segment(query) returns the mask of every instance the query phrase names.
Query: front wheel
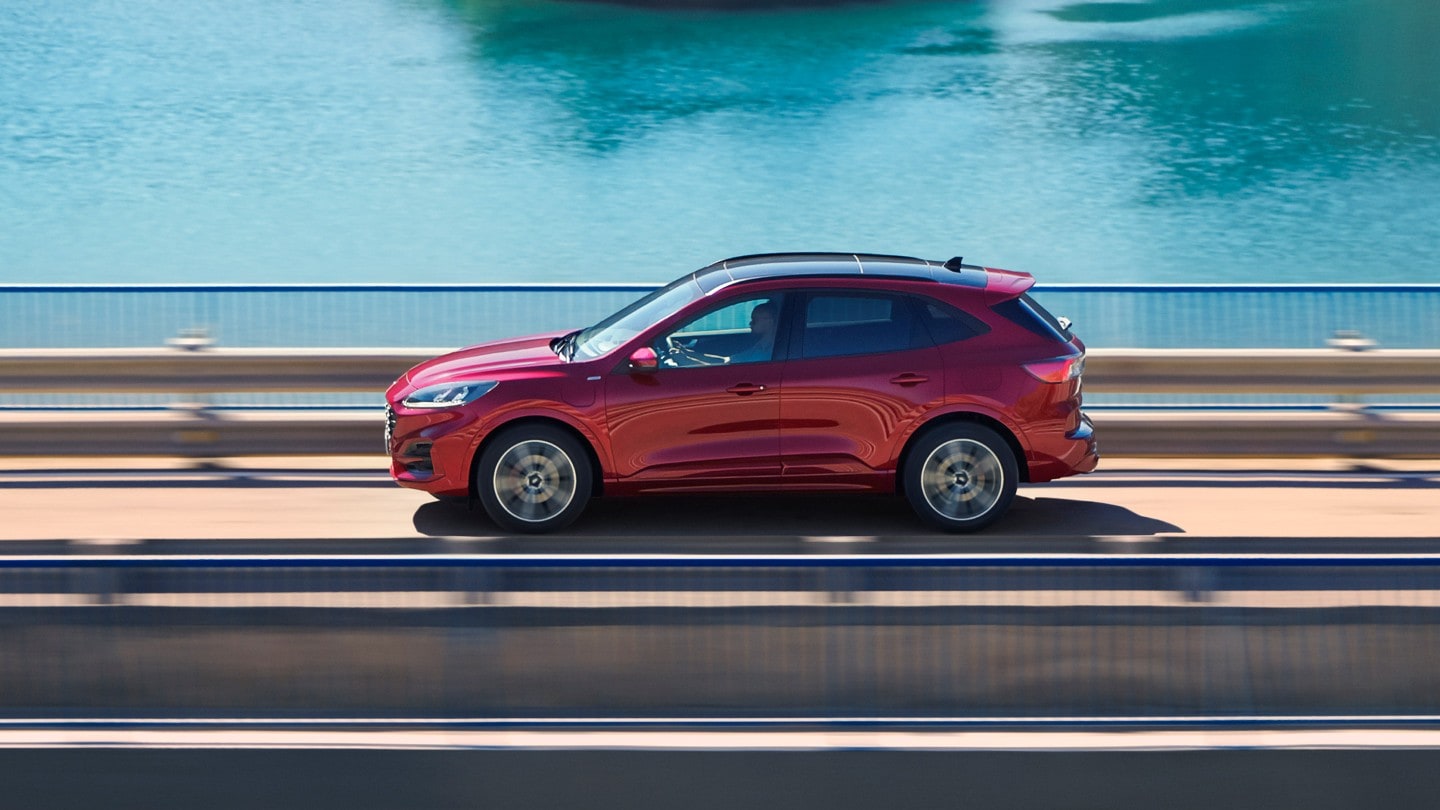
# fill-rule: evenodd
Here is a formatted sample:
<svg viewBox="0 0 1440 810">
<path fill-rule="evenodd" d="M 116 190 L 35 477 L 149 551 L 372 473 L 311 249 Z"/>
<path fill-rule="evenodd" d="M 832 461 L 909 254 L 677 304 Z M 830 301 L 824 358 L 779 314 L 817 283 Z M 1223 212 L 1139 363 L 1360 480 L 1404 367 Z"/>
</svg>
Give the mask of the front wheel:
<svg viewBox="0 0 1440 810">
<path fill-rule="evenodd" d="M 919 438 L 906 460 L 902 473 L 905 495 L 921 519 L 942 530 L 953 532 L 975 532 L 1001 517 L 1009 507 L 1016 492 L 1018 472 L 1015 456 L 1008 443 L 995 431 L 977 424 L 960 423 L 939 426 L 928 431 Z"/>
<path fill-rule="evenodd" d="M 485 511 L 502 529 L 515 532 L 540 533 L 557 530 L 571 524 L 583 510 L 590 497 L 593 474 L 584 448 L 574 437 L 559 429 L 543 425 L 513 427 L 497 435 L 487 446 L 475 470 L 475 488 Z"/>
</svg>

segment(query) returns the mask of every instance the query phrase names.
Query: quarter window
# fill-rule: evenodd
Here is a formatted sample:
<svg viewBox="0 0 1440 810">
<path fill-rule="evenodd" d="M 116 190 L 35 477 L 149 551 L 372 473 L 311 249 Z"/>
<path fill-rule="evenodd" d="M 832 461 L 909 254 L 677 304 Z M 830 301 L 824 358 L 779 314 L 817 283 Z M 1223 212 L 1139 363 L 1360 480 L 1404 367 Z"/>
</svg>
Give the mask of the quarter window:
<svg viewBox="0 0 1440 810">
<path fill-rule="evenodd" d="M 1066 342 L 1073 338 L 1073 334 L 1052 314 L 1027 293 L 993 306 L 992 310 L 1017 324 L 1038 335 L 1060 342 Z"/>
<path fill-rule="evenodd" d="M 990 331 L 989 326 L 977 318 L 941 302 L 926 298 L 916 300 L 923 315 L 926 325 L 935 344 L 942 345 L 967 339 Z"/>
</svg>

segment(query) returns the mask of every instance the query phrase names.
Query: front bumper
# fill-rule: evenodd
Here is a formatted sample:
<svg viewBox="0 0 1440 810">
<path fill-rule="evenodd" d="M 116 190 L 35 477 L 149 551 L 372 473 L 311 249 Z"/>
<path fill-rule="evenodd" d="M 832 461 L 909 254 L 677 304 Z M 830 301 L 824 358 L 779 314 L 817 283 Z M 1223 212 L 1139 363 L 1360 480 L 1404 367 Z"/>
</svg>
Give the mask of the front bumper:
<svg viewBox="0 0 1440 810">
<path fill-rule="evenodd" d="M 390 459 L 390 475 L 398 485 L 444 496 L 463 496 L 469 493 L 469 471 L 466 462 L 471 439 L 465 430 L 469 421 L 453 412 L 428 414 L 421 418 L 399 416 L 392 405 L 386 404 L 384 439 L 386 452 Z"/>
</svg>

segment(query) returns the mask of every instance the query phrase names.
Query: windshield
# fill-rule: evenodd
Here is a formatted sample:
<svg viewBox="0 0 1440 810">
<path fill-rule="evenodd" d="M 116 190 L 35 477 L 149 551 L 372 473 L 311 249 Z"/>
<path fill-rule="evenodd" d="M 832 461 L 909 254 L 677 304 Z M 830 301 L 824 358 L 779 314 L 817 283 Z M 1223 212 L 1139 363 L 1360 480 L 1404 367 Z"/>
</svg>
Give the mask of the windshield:
<svg viewBox="0 0 1440 810">
<path fill-rule="evenodd" d="M 646 328 L 671 315 L 687 304 L 703 296 L 703 292 L 692 276 L 686 276 L 637 300 L 599 323 L 580 332 L 576 339 L 573 357 L 582 360 L 593 359 L 614 349 L 637 335 Z"/>
</svg>

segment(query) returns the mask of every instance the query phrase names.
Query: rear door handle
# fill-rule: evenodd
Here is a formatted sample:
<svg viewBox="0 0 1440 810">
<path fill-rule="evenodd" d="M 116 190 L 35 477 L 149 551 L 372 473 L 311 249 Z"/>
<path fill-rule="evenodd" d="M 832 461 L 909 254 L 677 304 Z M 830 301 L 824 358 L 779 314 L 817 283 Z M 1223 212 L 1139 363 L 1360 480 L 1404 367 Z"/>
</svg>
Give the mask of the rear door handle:
<svg viewBox="0 0 1440 810">
<path fill-rule="evenodd" d="M 917 385 L 926 382 L 930 379 L 923 375 L 911 373 L 905 373 L 889 379 L 889 383 L 907 387 Z"/>
<path fill-rule="evenodd" d="M 733 386 L 726 389 L 727 392 L 742 396 L 748 396 L 755 393 L 763 392 L 766 386 L 748 383 L 742 383 Z"/>
</svg>

